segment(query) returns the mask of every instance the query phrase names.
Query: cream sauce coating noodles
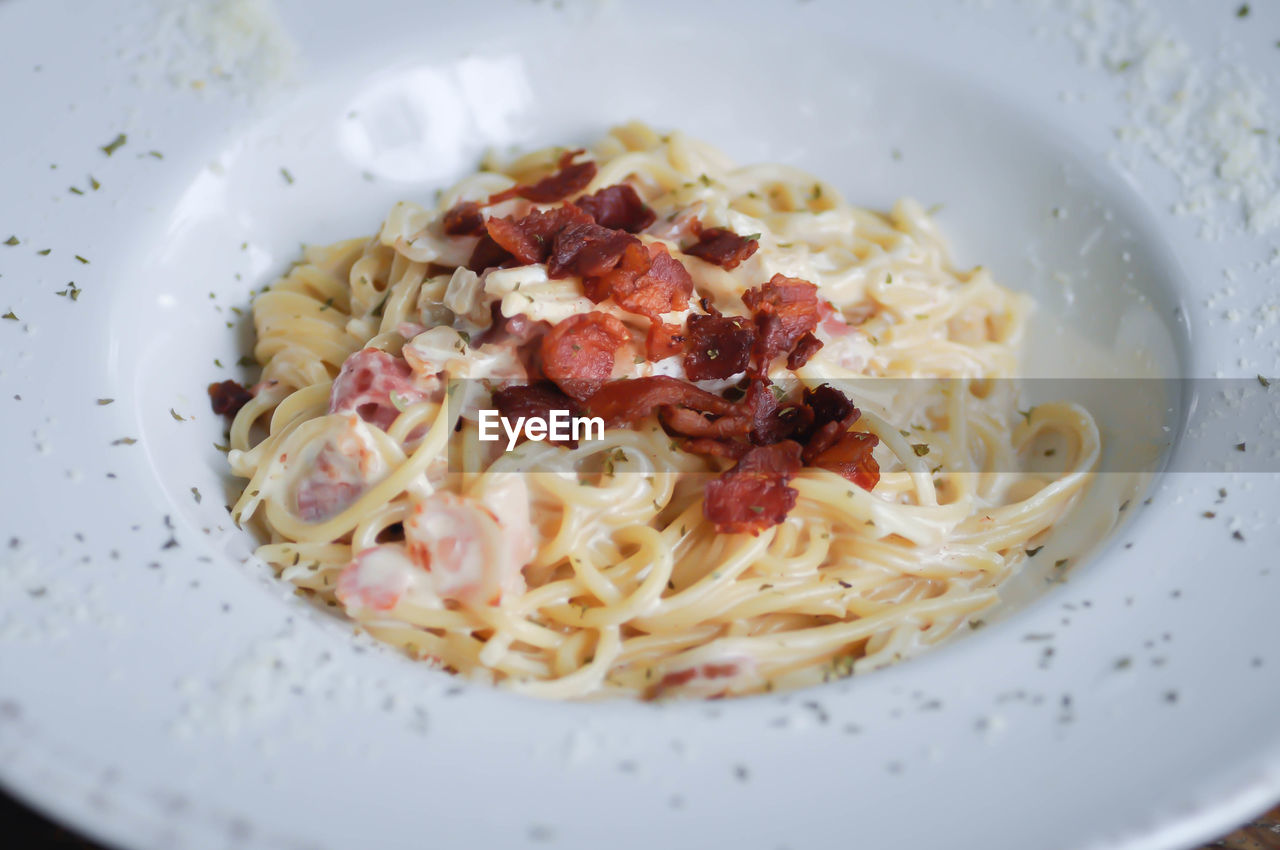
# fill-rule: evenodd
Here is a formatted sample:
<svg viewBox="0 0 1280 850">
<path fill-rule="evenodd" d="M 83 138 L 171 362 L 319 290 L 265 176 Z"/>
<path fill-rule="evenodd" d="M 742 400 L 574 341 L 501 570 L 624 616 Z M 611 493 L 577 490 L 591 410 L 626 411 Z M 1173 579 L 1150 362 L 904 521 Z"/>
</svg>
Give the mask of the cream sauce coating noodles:
<svg viewBox="0 0 1280 850">
<path fill-rule="evenodd" d="M 796 500 L 783 520 L 754 534 L 720 532 L 704 510 L 705 485 L 734 459 L 689 451 L 654 414 L 572 446 L 528 439 L 515 447 L 479 440 L 478 411 L 492 407 L 489 392 L 535 379 L 525 336 L 492 334 L 494 321 L 540 329 L 593 311 L 618 318 L 626 332 L 609 379 L 686 375 L 680 355 L 649 360 L 643 343 L 652 319 L 588 296 L 581 275 L 552 276 L 543 262 L 468 269 L 480 233 L 445 234 L 446 211 L 555 174 L 565 149 L 547 149 L 504 164 L 489 162 L 426 208 L 408 201 L 395 204 L 375 236 L 306 249 L 302 260 L 254 300 L 253 310 L 262 380 L 232 423 L 230 466 L 247 483 L 232 513 L 266 538 L 257 553 L 304 593 L 342 613 L 375 637 L 446 670 L 543 697 L 738 695 L 799 686 L 882 667 L 949 638 L 996 601 L 999 587 L 1080 498 L 1100 457 L 1099 433 L 1088 411 L 1066 402 L 1019 410 L 1012 379 L 1030 299 L 998 285 L 985 268 L 956 269 L 930 216 L 910 199 L 883 213 L 851 206 L 827 183 L 783 165 L 737 166 L 707 144 L 633 124 L 616 128 L 580 160 L 596 163 L 582 194 L 625 182 L 655 215 L 636 236 L 655 258 L 662 247 L 686 268 L 695 288 L 686 305 L 660 316 L 670 326 L 709 312 L 751 317 L 741 296 L 778 274 L 813 282 L 826 309 L 813 334 L 823 346 L 794 370 L 779 359 L 764 367 L 776 383 L 839 384 L 862 413 L 856 428 L 877 437 L 878 481 L 870 491 L 829 469 L 806 465 L 788 479 Z M 723 228 L 756 241 L 755 252 L 731 269 L 685 253 L 701 229 Z M 482 208 L 486 220 L 556 208 L 516 194 Z M 1061 447 L 1057 472 L 1027 472 L 1029 447 L 1046 437 Z M 696 385 L 729 398 L 741 374 Z"/>
</svg>

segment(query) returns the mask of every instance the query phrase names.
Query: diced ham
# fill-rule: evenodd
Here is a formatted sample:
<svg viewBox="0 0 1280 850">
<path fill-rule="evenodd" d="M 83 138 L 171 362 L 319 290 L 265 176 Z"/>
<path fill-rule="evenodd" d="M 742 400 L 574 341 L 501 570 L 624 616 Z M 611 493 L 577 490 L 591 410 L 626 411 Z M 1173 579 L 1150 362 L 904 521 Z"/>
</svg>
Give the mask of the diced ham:
<svg viewBox="0 0 1280 850">
<path fill-rule="evenodd" d="M 388 429 L 398 416 L 401 408 L 425 400 L 429 395 L 414 379 L 413 369 L 402 357 L 395 357 L 377 349 L 367 348 L 349 355 L 332 386 L 329 413 L 355 412 L 364 420 L 384 430 Z"/>
</svg>

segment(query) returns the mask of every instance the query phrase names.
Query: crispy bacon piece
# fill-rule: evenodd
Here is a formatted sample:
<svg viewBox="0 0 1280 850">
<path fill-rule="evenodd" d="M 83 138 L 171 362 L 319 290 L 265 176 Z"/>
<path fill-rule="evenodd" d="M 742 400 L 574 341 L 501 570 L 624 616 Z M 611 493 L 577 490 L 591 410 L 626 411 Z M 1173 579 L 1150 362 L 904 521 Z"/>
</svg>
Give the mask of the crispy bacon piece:
<svg viewBox="0 0 1280 850">
<path fill-rule="evenodd" d="M 815 329 L 820 318 L 820 303 L 817 296 L 817 288 L 812 282 L 776 274 L 768 282 L 745 292 L 742 298 L 747 307 L 754 314 L 758 332 L 755 350 L 758 367 L 763 373 L 776 355 L 790 352 L 801 338 Z"/>
<path fill-rule="evenodd" d="M 452 207 L 444 214 L 442 222 L 443 231 L 446 235 L 455 236 L 463 235 L 474 236 L 482 235 L 485 231 L 485 223 L 480 204 L 473 201 L 460 201 Z"/>
<path fill-rule="evenodd" d="M 628 242 L 616 265 L 605 274 L 583 278 L 584 293 L 595 303 L 599 303 L 612 296 L 615 291 L 626 293 L 635 287 L 637 279 L 648 272 L 651 265 L 651 254 L 637 238 L 626 236 L 633 241 Z"/>
<path fill-rule="evenodd" d="M 803 404 L 812 414 L 812 422 L 799 433 L 804 446 L 803 459 L 806 464 L 811 464 L 815 458 L 832 446 L 845 434 L 860 417 L 860 412 L 843 393 L 825 383 L 814 389 L 804 389 Z"/>
<path fill-rule="evenodd" d="M 813 420 L 813 412 L 803 404 L 788 403 L 783 404 L 774 391 L 773 386 L 763 379 L 754 378 L 748 388 L 746 394 L 740 403 L 749 413 L 752 423 L 750 435 L 751 442 L 758 445 L 767 445 L 775 443 L 808 429 Z"/>
<path fill-rule="evenodd" d="M 588 413 L 605 418 L 607 428 L 630 425 L 646 417 L 661 406 L 682 407 L 702 413 L 724 416 L 734 414 L 735 406 L 732 402 L 701 389 L 689 383 L 670 376 L 652 376 L 614 381 L 601 388 L 586 401 Z"/>
<path fill-rule="evenodd" d="M 614 368 L 616 350 L 629 341 L 629 334 L 623 323 L 609 313 L 591 312 L 572 315 L 558 323 L 542 338 L 541 349 L 542 368 L 547 377 L 556 383 L 567 395 L 580 400 L 591 396 L 608 380 Z"/>
<path fill-rule="evenodd" d="M 823 347 L 824 343 L 811 332 L 806 332 L 797 342 L 795 346 L 788 356 L 786 365 L 788 369 L 795 370 L 805 365 L 813 355 Z"/>
<path fill-rule="evenodd" d="M 734 467 L 706 484 L 703 507 L 704 515 L 712 522 L 719 533 L 750 533 L 755 535 L 764 529 L 781 523 L 796 503 L 797 491 L 787 483 L 801 469 L 801 447 L 793 441 L 787 440 L 768 446 L 755 447 L 746 452 Z"/>
<path fill-rule="evenodd" d="M 814 411 L 814 425 L 820 425 L 834 421 L 838 422 L 853 414 L 855 422 L 860 413 L 844 393 L 828 384 L 823 384 L 813 389 L 805 389 L 803 393 L 803 403 Z"/>
<path fill-rule="evenodd" d="M 538 383 L 524 386 L 512 386 L 494 392 L 492 396 L 495 407 L 501 416 L 513 421 L 521 417 L 540 417 L 549 420 L 551 410 L 567 410 L 572 417 L 581 416 L 581 408 L 578 402 L 564 394 L 556 385 L 548 381 Z M 549 440 L 554 443 L 576 448 L 579 443 L 575 440 L 561 441 Z"/>
<path fill-rule="evenodd" d="M 749 418 L 736 412 L 732 415 L 710 418 L 695 410 L 663 405 L 660 409 L 660 418 L 669 431 L 685 436 L 721 440 L 730 440 L 747 435 L 751 428 L 752 424 Z"/>
<path fill-rule="evenodd" d="M 681 262 L 670 256 L 665 246 L 658 242 L 645 246 L 630 245 L 618 268 L 600 280 L 615 302 L 623 309 L 658 321 L 661 314 L 684 309 L 688 306 L 689 297 L 693 290 L 693 280 Z M 632 269 L 641 270 L 639 274 L 632 275 Z"/>
<path fill-rule="evenodd" d="M 219 383 L 212 383 L 208 385 L 208 393 L 210 397 L 212 409 L 215 414 L 233 418 L 246 403 L 253 399 L 254 395 L 236 380 L 226 380 Z"/>
<path fill-rule="evenodd" d="M 427 397 L 413 382 L 414 372 L 404 359 L 373 348 L 366 348 L 354 353 L 347 358 L 331 388 L 329 412 L 334 413 L 354 411 L 364 420 L 384 430 L 388 429 L 400 413 L 390 395 L 394 393 L 405 403 L 414 403 Z"/>
<path fill-rule="evenodd" d="M 534 210 L 518 220 L 509 217 L 488 219 L 485 226 L 489 236 L 520 263 L 525 265 L 546 262 L 552 251 L 552 245 L 562 231 L 573 225 L 587 225 L 594 226 L 590 217 L 572 204 L 567 204 L 548 211 Z"/>
<path fill-rule="evenodd" d="M 687 319 L 689 346 L 684 358 L 685 374 L 691 381 L 724 379 L 743 371 L 748 367 L 756 334 L 754 327 L 747 318 L 694 314 Z"/>
<path fill-rule="evenodd" d="M 557 233 L 551 247 L 547 268 L 549 277 L 555 279 L 577 275 L 584 278 L 603 275 L 613 269 L 632 246 L 641 244 L 635 237 L 621 231 L 609 229 L 588 221 L 570 223 Z"/>
<path fill-rule="evenodd" d="M 496 242 L 492 236 L 487 233 L 479 239 L 473 250 L 467 264 L 468 269 L 478 274 L 488 268 L 499 266 L 512 258 L 512 254 Z"/>
<path fill-rule="evenodd" d="M 700 224 L 694 229 L 698 236 L 698 242 L 688 247 L 682 248 L 683 252 L 719 266 L 727 270 L 732 270 L 755 253 L 758 247 L 758 238 L 749 238 L 741 236 L 728 229 L 720 228 L 701 229 Z"/>
<path fill-rule="evenodd" d="M 652 321 L 646 336 L 646 355 L 648 360 L 655 361 L 678 355 L 683 352 L 686 339 L 685 331 L 678 325 L 657 321 Z"/>
<path fill-rule="evenodd" d="M 487 203 L 495 204 L 516 196 L 538 203 L 546 204 L 556 202 L 585 190 L 594 178 L 598 169 L 594 160 L 573 164 L 573 158 L 586 151 L 579 149 L 563 153 L 558 163 L 558 171 L 531 185 L 518 185 L 490 196 Z"/>
<path fill-rule="evenodd" d="M 684 441 L 681 445 L 682 450 L 690 453 L 708 456 L 723 457 L 738 460 L 752 448 L 748 443 L 737 441 L 708 438 L 695 438 Z"/>
<path fill-rule="evenodd" d="M 651 225 L 657 219 L 654 211 L 646 205 L 634 188 L 628 184 L 623 183 L 606 187 L 592 194 L 578 198 L 574 203 L 594 218 L 597 224 L 603 227 L 637 233 Z"/>
<path fill-rule="evenodd" d="M 872 455 L 872 451 L 879 442 L 875 435 L 863 432 L 849 431 L 836 442 L 813 458 L 810 465 L 830 470 L 839 474 L 865 490 L 872 490 L 879 481 L 880 475 L 878 464 Z"/>
</svg>

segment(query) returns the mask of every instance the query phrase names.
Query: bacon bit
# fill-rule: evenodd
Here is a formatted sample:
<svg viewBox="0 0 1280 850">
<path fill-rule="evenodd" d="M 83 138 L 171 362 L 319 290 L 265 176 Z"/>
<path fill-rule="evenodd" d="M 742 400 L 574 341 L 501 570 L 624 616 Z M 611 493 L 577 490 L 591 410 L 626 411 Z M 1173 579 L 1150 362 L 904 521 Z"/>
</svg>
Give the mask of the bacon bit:
<svg viewBox="0 0 1280 850">
<path fill-rule="evenodd" d="M 824 343 L 811 332 L 802 335 L 789 355 L 786 364 L 788 369 L 795 370 L 805 365 L 813 355 L 823 347 Z"/>
<path fill-rule="evenodd" d="M 863 432 L 849 431 L 834 444 L 814 457 L 810 465 L 830 470 L 839 474 L 865 490 L 872 490 L 879 481 L 880 473 L 878 464 L 872 455 L 872 451 L 879 442 L 875 435 Z"/>
<path fill-rule="evenodd" d="M 732 270 L 755 253 L 758 248 L 758 239 L 743 237 L 725 228 L 713 228 L 702 230 L 699 223 L 695 228 L 699 242 L 682 249 L 683 252 L 719 266 L 727 270 Z"/>
<path fill-rule="evenodd" d="M 479 203 L 472 201 L 461 201 L 452 207 L 444 214 L 442 222 L 443 231 L 446 235 L 455 236 L 479 236 L 485 232 L 485 220 Z"/>
<path fill-rule="evenodd" d="M 746 317 L 726 317 L 719 315 L 695 315 L 688 317 L 689 348 L 684 358 L 684 367 L 686 375 L 691 381 L 725 379 L 745 370 L 748 366 L 756 334 L 752 323 Z"/>
<path fill-rule="evenodd" d="M 697 438 L 684 441 L 681 445 L 681 449 L 692 454 L 729 458 L 736 461 L 753 448 L 747 443 L 736 441 L 707 438 Z"/>
<path fill-rule="evenodd" d="M 578 155 L 586 152 L 582 148 L 564 153 L 558 163 L 559 171 L 531 185 L 518 185 L 490 196 L 487 203 L 495 204 L 517 196 L 533 202 L 545 204 L 557 202 L 586 189 L 596 175 L 598 169 L 594 160 L 575 164 L 571 161 Z"/>
<path fill-rule="evenodd" d="M 745 453 L 735 466 L 707 484 L 703 506 L 704 515 L 712 522 L 719 533 L 750 533 L 756 536 L 762 530 L 781 523 L 796 503 L 797 491 L 787 485 L 789 481 L 801 467 L 801 447 L 793 441 L 787 440 L 768 446 L 755 447 Z"/>
<path fill-rule="evenodd" d="M 662 406 L 685 407 L 699 412 L 722 416 L 734 414 L 735 406 L 732 402 L 673 377 L 662 375 L 614 381 L 601 388 L 586 401 L 588 413 L 605 418 L 607 428 L 630 425 L 643 419 Z"/>
<path fill-rule="evenodd" d="M 555 382 L 565 393 L 576 399 L 585 399 L 597 391 L 613 373 L 616 351 L 630 339 L 627 329 L 615 316 L 599 311 L 572 315 L 558 323 L 542 338 L 541 348 L 542 368 L 548 378 Z"/>
<path fill-rule="evenodd" d="M 467 263 L 467 268 L 478 274 L 488 268 L 499 266 L 512 258 L 512 254 L 495 241 L 493 237 L 486 233 L 478 241 Z"/>
<path fill-rule="evenodd" d="M 500 246 L 514 256 L 518 262 L 525 265 L 545 262 L 551 254 L 553 242 L 561 232 L 571 225 L 592 225 L 592 220 L 588 215 L 570 203 L 547 211 L 534 210 L 516 221 L 510 217 L 488 219 L 486 226 L 489 236 Z"/>
<path fill-rule="evenodd" d="M 520 417 L 540 417 L 549 419 L 551 410 L 566 410 L 574 417 L 581 416 L 581 407 L 575 400 L 565 395 L 552 383 L 548 381 L 525 386 L 513 386 L 494 392 L 492 396 L 494 405 L 502 417 L 513 421 Z M 576 448 L 578 444 L 576 440 L 561 441 L 549 440 L 550 442 Z"/>
<path fill-rule="evenodd" d="M 614 294 L 615 289 L 620 292 L 626 292 L 633 288 L 637 279 L 646 274 L 651 265 L 651 254 L 639 240 L 628 236 L 632 241 L 627 244 L 617 264 L 607 274 L 583 278 L 584 294 L 595 303 L 600 303 Z"/>
<path fill-rule="evenodd" d="M 578 198 L 574 203 L 594 218 L 597 224 L 603 227 L 637 233 L 651 225 L 657 219 L 654 211 L 646 205 L 631 185 L 623 183 L 606 187 L 590 195 Z"/>
<path fill-rule="evenodd" d="M 743 415 L 737 414 L 712 419 L 697 411 L 688 409 L 662 405 L 660 409 L 660 418 L 668 430 L 684 436 L 708 439 L 730 440 L 747 435 L 751 428 L 751 420 Z"/>
<path fill-rule="evenodd" d="M 401 357 L 394 357 L 378 349 L 367 348 L 349 355 L 332 385 L 329 412 L 334 413 L 354 411 L 364 420 L 384 430 L 388 429 L 400 413 L 389 396 L 394 393 L 403 397 L 407 403 L 415 403 L 426 398 L 426 394 L 414 384 L 412 368 Z"/>
<path fill-rule="evenodd" d="M 210 397 L 212 409 L 215 414 L 233 418 L 246 403 L 253 399 L 254 395 L 236 380 L 226 380 L 219 383 L 212 383 L 208 385 L 208 393 Z"/>
<path fill-rule="evenodd" d="M 817 288 L 812 282 L 776 274 L 768 282 L 745 292 L 741 298 L 755 316 L 758 333 L 755 352 L 760 371 L 766 371 L 770 362 L 778 355 L 790 352 L 802 336 L 813 331 L 820 319 L 820 303 L 817 297 Z"/>
<path fill-rule="evenodd" d="M 682 328 L 677 325 L 655 321 L 650 324 L 646 339 L 646 355 L 648 360 L 655 361 L 678 355 L 683 351 L 686 337 Z"/>
<path fill-rule="evenodd" d="M 814 426 L 820 426 L 830 422 L 839 422 L 852 415 L 851 425 L 861 414 L 843 392 L 827 384 L 823 384 L 814 389 L 804 389 L 802 402 L 814 412 Z"/>
<path fill-rule="evenodd" d="M 670 256 L 665 246 L 659 243 L 652 243 L 643 254 L 635 245 L 629 247 L 620 266 L 601 280 L 600 284 L 621 308 L 657 321 L 662 314 L 686 309 L 694 285 L 692 278 L 682 263 Z M 633 275 L 631 270 L 639 270 L 639 274 Z"/>
<path fill-rule="evenodd" d="M 738 664 L 733 662 L 727 662 L 718 664 L 712 663 L 704 664 L 702 668 L 702 673 L 705 678 L 712 679 L 736 676 L 740 672 L 740 668 Z"/>
<path fill-rule="evenodd" d="M 640 244 L 635 237 L 620 231 L 608 229 L 588 221 L 584 223 L 571 223 L 558 232 L 552 245 L 547 266 L 549 278 L 557 279 L 577 275 L 584 278 L 600 276 L 608 272 L 616 266 L 631 246 Z"/>
<path fill-rule="evenodd" d="M 794 434 L 808 431 L 813 421 L 813 413 L 806 405 L 793 403 L 781 404 L 766 380 L 755 378 L 751 383 L 741 403 L 750 413 L 752 424 L 750 435 L 751 442 L 757 445 L 769 445 L 780 441 Z"/>
</svg>

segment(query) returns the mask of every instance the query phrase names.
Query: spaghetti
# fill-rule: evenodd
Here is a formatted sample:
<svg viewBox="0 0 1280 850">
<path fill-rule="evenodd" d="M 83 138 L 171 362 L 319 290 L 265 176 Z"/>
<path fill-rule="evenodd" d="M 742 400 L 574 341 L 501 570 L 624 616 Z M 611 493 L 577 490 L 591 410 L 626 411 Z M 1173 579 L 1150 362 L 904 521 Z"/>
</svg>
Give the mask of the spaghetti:
<svg viewBox="0 0 1280 850">
<path fill-rule="evenodd" d="M 955 270 L 930 215 L 907 199 L 883 214 L 849 206 L 832 186 L 782 164 L 738 167 L 708 145 L 634 124 L 613 129 L 590 153 L 550 149 L 484 168 L 442 195 L 435 209 L 397 203 L 375 236 L 306 249 L 303 260 L 253 301 L 261 381 L 234 416 L 230 468 L 248 482 L 232 513 L 267 537 L 257 553 L 285 578 L 380 639 L 449 670 L 545 697 L 735 695 L 801 685 L 884 666 L 944 640 L 997 600 L 998 588 L 1078 499 L 1099 457 L 1099 434 L 1089 413 L 1074 404 L 1044 404 L 1020 415 L 1010 385 L 1029 299 L 998 286 L 985 269 Z M 560 405 L 608 421 L 601 440 L 484 442 L 477 425 L 482 409 L 535 413 Z M 1055 473 L 1023 472 L 1032 443 L 1049 437 L 1062 443 L 1061 468 Z"/>
</svg>

